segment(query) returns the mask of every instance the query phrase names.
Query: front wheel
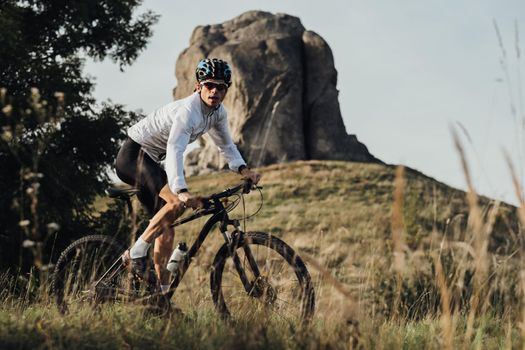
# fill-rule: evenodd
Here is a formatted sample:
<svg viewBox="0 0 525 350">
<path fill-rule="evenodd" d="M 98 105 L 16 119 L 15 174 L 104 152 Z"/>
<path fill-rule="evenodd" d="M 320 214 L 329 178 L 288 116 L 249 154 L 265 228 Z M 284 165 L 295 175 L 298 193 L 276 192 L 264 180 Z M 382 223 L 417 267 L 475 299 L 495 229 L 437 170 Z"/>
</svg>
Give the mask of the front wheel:
<svg viewBox="0 0 525 350">
<path fill-rule="evenodd" d="M 211 289 L 213 301 L 222 317 L 226 318 L 231 317 L 249 319 L 274 318 L 292 321 L 308 322 L 313 315 L 315 306 L 315 295 L 310 275 L 304 263 L 291 247 L 278 238 L 263 232 L 240 233 L 237 239 L 235 254 L 231 253 L 229 246 L 224 244 L 215 257 L 211 277 Z M 244 281 L 240 276 L 245 275 Z"/>
</svg>

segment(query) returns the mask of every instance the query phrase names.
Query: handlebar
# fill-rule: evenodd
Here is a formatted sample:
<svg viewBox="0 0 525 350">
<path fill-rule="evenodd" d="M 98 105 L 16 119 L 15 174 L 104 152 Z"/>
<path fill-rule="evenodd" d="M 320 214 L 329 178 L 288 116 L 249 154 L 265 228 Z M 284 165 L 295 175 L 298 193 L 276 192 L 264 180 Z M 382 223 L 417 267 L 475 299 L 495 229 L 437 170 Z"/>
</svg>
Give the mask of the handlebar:
<svg viewBox="0 0 525 350">
<path fill-rule="evenodd" d="M 202 198 L 203 208 L 208 209 L 214 202 L 223 198 L 229 197 L 237 193 L 242 190 L 242 193 L 247 194 L 253 189 L 262 188 L 254 185 L 250 179 L 246 179 L 240 184 L 231 188 L 229 188 L 221 192 L 213 194 L 209 196 Z"/>
</svg>

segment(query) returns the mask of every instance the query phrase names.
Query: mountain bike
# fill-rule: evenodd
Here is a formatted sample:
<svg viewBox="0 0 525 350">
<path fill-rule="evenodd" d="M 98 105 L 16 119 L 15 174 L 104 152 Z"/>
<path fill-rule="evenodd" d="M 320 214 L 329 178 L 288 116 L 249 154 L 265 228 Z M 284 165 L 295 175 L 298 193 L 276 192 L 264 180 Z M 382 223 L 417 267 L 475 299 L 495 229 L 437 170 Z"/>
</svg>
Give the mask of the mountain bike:
<svg viewBox="0 0 525 350">
<path fill-rule="evenodd" d="M 52 279 L 52 291 L 61 310 L 66 311 L 70 303 L 87 302 L 98 305 L 105 302 L 144 302 L 161 299 L 169 302 L 202 245 L 216 225 L 224 242 L 217 252 L 211 266 L 210 279 L 211 296 L 217 311 L 222 318 L 236 318 L 243 315 L 271 314 L 287 319 L 296 319 L 306 323 L 313 317 L 315 306 L 315 294 L 310 275 L 304 262 L 289 245 L 279 238 L 264 232 L 242 232 L 239 220 L 230 218 L 229 213 L 250 190 L 260 189 L 247 181 L 236 186 L 203 198 L 201 208 L 195 210 L 188 216 L 177 220 L 171 226 L 176 227 L 205 216 L 210 216 L 174 273 L 167 293 L 161 294 L 151 277 L 146 287 L 130 275 L 129 263 L 123 256 L 127 248 L 112 237 L 103 235 L 92 235 L 81 238 L 69 245 L 61 254 L 56 264 Z M 111 189 L 109 193 L 111 197 L 125 200 L 131 210 L 131 198 L 138 190 L 130 188 L 126 189 Z"/>
</svg>

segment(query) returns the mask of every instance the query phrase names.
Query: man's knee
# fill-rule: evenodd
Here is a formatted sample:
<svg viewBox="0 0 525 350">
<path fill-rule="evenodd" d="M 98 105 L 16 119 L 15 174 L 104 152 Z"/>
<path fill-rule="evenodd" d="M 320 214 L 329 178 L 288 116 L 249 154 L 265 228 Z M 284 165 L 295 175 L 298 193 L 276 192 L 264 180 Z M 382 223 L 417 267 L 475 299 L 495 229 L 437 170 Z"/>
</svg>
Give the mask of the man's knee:
<svg viewBox="0 0 525 350">
<path fill-rule="evenodd" d="M 178 201 L 170 201 L 166 203 L 164 207 L 166 212 L 165 216 L 171 220 L 175 220 L 176 219 L 181 215 L 185 208 L 183 203 L 182 202 L 177 200 Z"/>
</svg>

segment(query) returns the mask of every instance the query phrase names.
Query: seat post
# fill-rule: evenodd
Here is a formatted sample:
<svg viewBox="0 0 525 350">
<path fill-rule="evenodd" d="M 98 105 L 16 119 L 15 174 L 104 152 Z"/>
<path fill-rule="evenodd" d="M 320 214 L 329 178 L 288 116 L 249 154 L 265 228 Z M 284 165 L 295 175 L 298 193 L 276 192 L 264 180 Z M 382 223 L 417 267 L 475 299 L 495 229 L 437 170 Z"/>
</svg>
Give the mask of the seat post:
<svg viewBox="0 0 525 350">
<path fill-rule="evenodd" d="M 119 188 L 114 187 L 107 189 L 106 193 L 110 196 L 109 197 L 118 199 L 123 200 L 126 202 L 128 211 L 130 215 L 133 213 L 133 209 L 131 199 L 131 197 L 139 192 L 140 191 L 136 188 L 131 187 L 123 188 Z"/>
<path fill-rule="evenodd" d="M 128 214 L 131 216 L 133 213 L 133 209 L 130 197 L 126 197 L 126 202 L 128 210 Z"/>
</svg>

